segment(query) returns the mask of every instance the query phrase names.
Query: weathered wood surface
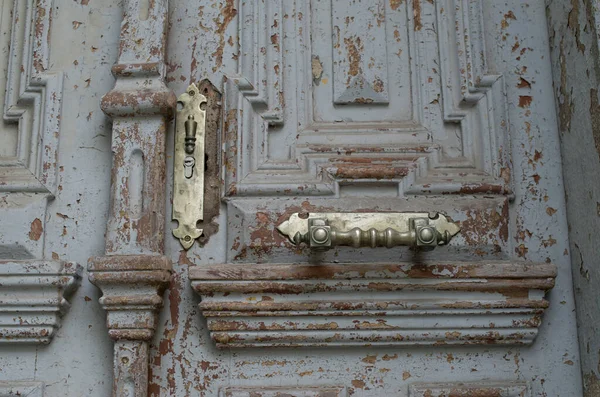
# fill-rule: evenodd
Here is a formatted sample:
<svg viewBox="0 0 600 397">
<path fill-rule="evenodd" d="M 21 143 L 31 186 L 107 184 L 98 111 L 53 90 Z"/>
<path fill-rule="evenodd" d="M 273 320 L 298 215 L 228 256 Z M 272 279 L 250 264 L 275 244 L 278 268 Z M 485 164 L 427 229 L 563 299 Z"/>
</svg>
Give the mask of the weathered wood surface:
<svg viewBox="0 0 600 397">
<path fill-rule="evenodd" d="M 207 319 L 212 338 L 220 348 L 259 347 L 401 346 L 494 344 L 503 345 L 531 344 L 535 338 L 548 302 L 543 295 L 554 286 L 556 266 L 548 264 L 493 261 L 489 262 L 449 262 L 429 264 L 381 264 L 377 263 L 308 265 L 304 264 L 229 264 L 192 267 L 189 272 L 192 286 L 202 299 L 199 308 Z"/>
<path fill-rule="evenodd" d="M 101 105 L 103 112 L 112 118 L 112 145 L 113 159 L 111 177 L 111 202 L 106 231 L 105 256 L 89 258 L 89 281 L 100 288 L 103 295 L 99 302 L 107 312 L 108 335 L 114 340 L 113 379 L 112 396 L 117 397 L 148 397 L 149 344 L 157 327 L 158 310 L 162 307 L 162 295 L 170 281 L 172 268 L 170 259 L 164 255 L 166 161 L 165 150 L 168 118 L 174 113 L 176 97 L 164 82 L 167 30 L 168 0 L 147 1 L 129 0 L 124 2 L 119 45 L 118 63 L 111 68 L 116 80 L 114 88 L 102 97 Z"/>
<path fill-rule="evenodd" d="M 0 256 L 11 259 L 85 262 L 89 257 L 115 256 L 92 272 L 104 281 L 101 292 L 85 276 L 60 327 L 47 347 L 0 346 L 1 391 L 50 397 L 111 395 L 115 377 L 115 393 L 148 396 L 216 396 L 229 390 L 265 395 L 282 393 L 322 397 L 332 386 L 353 397 L 408 396 L 411 386 L 445 384 L 432 392 L 500 392 L 484 381 L 493 378 L 509 391 L 527 382 L 533 396 L 580 396 L 581 392 L 570 257 L 584 258 L 582 278 L 593 261 L 568 246 L 558 129 L 570 125 L 575 143 L 585 118 L 568 117 L 571 109 L 585 109 L 589 92 L 577 95 L 562 87 L 560 67 L 554 71 L 557 94 L 553 96 L 551 59 L 560 64 L 560 52 L 550 55 L 548 40 L 560 46 L 562 34 L 549 32 L 545 1 L 406 0 L 345 1 L 213 0 L 203 2 L 138 0 L 15 0 L 0 3 L 0 91 L 10 90 L 8 120 L 0 125 L 0 165 L 15 165 L 14 153 L 31 153 L 30 163 L 17 164 L 0 193 Z M 171 186 L 172 123 L 163 121 L 170 102 L 168 90 L 178 93 L 205 79 L 215 89 L 213 115 L 210 162 L 222 157 L 222 172 L 208 168 L 226 203 L 213 201 L 218 189 L 211 191 L 211 239 L 184 252 L 169 233 Z M 463 229 L 450 246 L 426 254 L 403 250 L 332 250 L 319 258 L 292 246 L 275 228 L 290 212 L 319 211 L 442 211 Z M 556 276 L 472 278 L 466 277 L 388 277 L 385 270 L 356 280 L 328 279 L 325 292 L 301 292 L 320 283 L 320 279 L 244 280 L 256 290 L 274 281 L 280 290 L 294 284 L 298 294 L 217 292 L 201 301 L 190 284 L 188 269 L 226 263 L 248 267 L 272 263 L 303 264 L 318 260 L 330 264 L 368 263 L 532 262 L 556 264 Z M 260 332 L 271 334 L 265 344 L 289 343 L 290 336 L 308 343 L 332 331 L 341 348 L 262 349 L 216 349 L 209 324 L 224 345 L 233 328 L 242 326 L 240 344 L 255 344 Z M 593 33 L 580 2 L 549 2 L 553 25 L 569 31 L 584 44 L 587 60 Z M 412 280 L 417 284 L 451 285 L 489 279 L 488 287 L 511 286 L 499 291 L 388 289 Z M 395 346 L 364 346 L 366 336 L 380 332 Z M 407 343 L 445 339 L 458 344 L 401 345 L 397 334 L 409 336 Z M 145 268 L 150 257 L 167 257 L 173 268 Z M 527 346 L 478 344 L 485 339 L 500 342 L 505 335 L 507 343 L 537 341 Z M 462 336 L 440 334 L 435 322 L 459 331 Z M 99 295 L 110 314 L 111 341 Z M 552 277 L 555 285 L 546 295 L 530 286 L 548 287 Z M 416 326 L 426 326 L 434 336 L 421 336 Z M 554 109 L 558 94 L 562 113 L 558 121 Z M 143 255 L 138 264 L 124 257 Z M 310 338 L 301 330 L 314 325 Z"/>
</svg>

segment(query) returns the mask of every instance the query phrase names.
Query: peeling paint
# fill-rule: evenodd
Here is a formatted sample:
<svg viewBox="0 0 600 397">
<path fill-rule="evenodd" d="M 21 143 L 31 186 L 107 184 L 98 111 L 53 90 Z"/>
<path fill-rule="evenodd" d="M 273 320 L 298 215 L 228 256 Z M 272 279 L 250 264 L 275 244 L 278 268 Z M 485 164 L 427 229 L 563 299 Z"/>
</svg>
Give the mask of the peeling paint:
<svg viewBox="0 0 600 397">
<path fill-rule="evenodd" d="M 43 232 L 43 228 L 41 220 L 38 218 L 31 222 L 30 231 L 28 235 L 30 240 L 37 241 L 39 240 Z"/>
<path fill-rule="evenodd" d="M 567 250 L 565 215 L 549 82 L 547 36 L 543 2 L 451 2 L 384 0 L 365 2 L 237 2 L 226 0 L 171 5 L 166 13 L 163 0 L 81 1 L 51 4 L 31 26 L 42 33 L 51 13 L 54 19 L 48 62 L 39 54 L 25 54 L 38 61 L 16 66 L 13 82 L 26 81 L 32 69 L 34 90 L 47 92 L 47 123 L 62 117 L 62 130 L 31 132 L 42 141 L 39 179 L 55 196 L 40 210 L 31 205 L 14 219 L 27 254 L 54 261 L 81 260 L 104 253 L 101 269 L 91 260 L 90 277 L 101 289 L 85 282 L 61 328 L 49 349 L 5 349 L 0 362 L 15 379 L 32 373 L 44 382 L 48 397 L 67 395 L 110 395 L 113 368 L 125 396 L 145 382 L 143 362 L 149 356 L 147 395 L 301 396 L 305 397 L 378 396 L 413 393 L 419 383 L 455 382 L 446 389 L 457 395 L 494 395 L 509 389 L 481 382 L 491 374 L 514 383 L 527 382 L 533 395 L 579 395 L 577 378 L 580 362 L 574 342 L 572 293 L 565 267 L 571 251 L 578 262 L 578 250 Z M 460 222 L 464 233 L 450 245 L 431 253 L 406 250 L 336 250 L 320 256 L 292 246 L 274 228 L 291 213 L 329 209 L 349 211 L 440 210 Z M 172 145 L 172 95 L 201 78 L 214 97 L 207 120 L 208 176 L 203 246 L 184 253 L 168 233 Z M 574 36 L 576 23 L 581 46 L 564 41 L 565 86 L 556 85 L 557 95 L 566 100 L 564 140 L 595 127 L 581 123 L 598 105 L 591 90 L 572 90 L 569 82 L 575 74 L 582 81 L 595 75 L 593 68 L 572 73 L 573 53 L 595 58 L 588 36 L 593 29 L 580 2 L 576 18 L 569 0 L 558 25 Z M 237 276 L 202 287 L 193 275 L 199 268 Z M 133 151 L 142 151 L 144 182 L 132 182 L 130 169 Z M 80 356 L 96 360 L 72 360 L 52 352 L 67 350 L 77 338 L 92 341 L 80 346 Z M 593 261 L 581 246 L 582 281 L 594 285 Z M 596 219 L 598 199 L 592 183 L 585 189 L 588 215 Z M 54 101 L 53 77 L 64 75 L 63 105 Z M 0 227 L 0 250 L 15 236 Z M 540 326 L 544 335 L 533 350 L 520 347 L 532 343 Z M 38 240 L 29 238 L 35 218 L 41 221 Z M 100 106 L 99 100 L 115 83 L 109 66 L 119 58 L 112 70 L 118 83 Z M 0 196 L 0 217 L 12 197 Z M 548 270 L 553 262 L 562 270 L 560 278 Z M 299 350 L 267 348 L 267 346 L 300 346 Z M 0 190 L 10 182 L 0 171 Z M 87 373 L 86 383 L 78 381 L 74 373 Z M 597 155 L 592 139 L 583 145 Z M 276 280 L 253 279 L 267 276 L 273 270 Z M 109 313 L 104 326 L 101 306 Z M 31 36 L 46 42 L 51 35 Z M 21 100 L 29 115 L 34 108 Z M 56 167 L 56 188 L 50 185 Z M 443 392 L 428 386 L 433 396 Z M 204 287 L 201 299 L 193 293 Z M 554 288 L 548 299 L 542 291 Z M 112 120 L 97 110 L 102 106 Z"/>
</svg>

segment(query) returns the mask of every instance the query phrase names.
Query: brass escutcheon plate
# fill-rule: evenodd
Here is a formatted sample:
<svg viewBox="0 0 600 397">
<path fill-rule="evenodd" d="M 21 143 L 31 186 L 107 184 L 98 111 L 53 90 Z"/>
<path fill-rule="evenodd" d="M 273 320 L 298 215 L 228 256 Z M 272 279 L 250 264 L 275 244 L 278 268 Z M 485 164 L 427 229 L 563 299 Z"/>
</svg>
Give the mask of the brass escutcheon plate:
<svg viewBox="0 0 600 397">
<path fill-rule="evenodd" d="M 178 104 L 183 106 L 177 111 L 175 131 L 175 142 L 173 204 L 172 219 L 178 221 L 178 227 L 173 230 L 173 235 L 179 239 L 185 250 L 189 249 L 202 234 L 203 230 L 196 227 L 198 222 L 203 220 L 203 206 L 205 157 L 204 150 L 206 108 L 207 98 L 201 94 L 195 84 L 191 84 L 183 94 L 178 97 Z"/>
</svg>

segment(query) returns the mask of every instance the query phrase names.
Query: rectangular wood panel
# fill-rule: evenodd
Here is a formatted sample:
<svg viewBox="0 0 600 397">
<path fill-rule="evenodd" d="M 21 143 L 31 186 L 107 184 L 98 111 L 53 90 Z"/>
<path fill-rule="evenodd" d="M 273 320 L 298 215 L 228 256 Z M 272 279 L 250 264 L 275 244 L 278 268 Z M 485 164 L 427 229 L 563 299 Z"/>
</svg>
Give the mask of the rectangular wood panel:
<svg viewBox="0 0 600 397">
<path fill-rule="evenodd" d="M 341 105 L 353 103 L 358 104 L 389 104 L 388 89 L 389 84 L 388 80 L 386 30 L 386 1 L 378 0 L 367 3 L 349 3 L 343 0 L 332 0 L 331 11 L 333 34 L 333 64 L 334 104 Z"/>
<path fill-rule="evenodd" d="M 304 397 L 347 397 L 346 389 L 343 387 L 227 387 L 220 390 L 220 397 Z"/>
<path fill-rule="evenodd" d="M 239 17 L 241 41 L 240 75 L 228 80 L 225 97 L 226 127 L 225 136 L 226 194 L 231 197 L 266 195 L 337 196 L 339 185 L 371 183 L 381 178 L 376 166 L 363 160 L 384 156 L 390 168 L 402 168 L 407 171 L 385 177 L 387 182 L 398 186 L 398 195 L 415 194 L 463 193 L 465 189 L 494 194 L 510 192 L 510 183 L 506 152 L 501 150 L 507 139 L 502 77 L 487 70 L 483 41 L 481 6 L 478 2 L 459 1 L 435 2 L 344 2 L 339 0 L 311 1 L 297 3 L 269 0 L 262 3 L 242 2 Z M 363 172 L 331 172 L 342 155 L 361 161 Z"/>
<path fill-rule="evenodd" d="M 434 384 L 419 384 L 410 386 L 410 390 L 409 397 L 502 397 L 530 397 L 530 390 L 528 384 L 523 382 L 500 382 L 494 383 L 483 382 L 470 384 L 458 383 Z"/>
</svg>

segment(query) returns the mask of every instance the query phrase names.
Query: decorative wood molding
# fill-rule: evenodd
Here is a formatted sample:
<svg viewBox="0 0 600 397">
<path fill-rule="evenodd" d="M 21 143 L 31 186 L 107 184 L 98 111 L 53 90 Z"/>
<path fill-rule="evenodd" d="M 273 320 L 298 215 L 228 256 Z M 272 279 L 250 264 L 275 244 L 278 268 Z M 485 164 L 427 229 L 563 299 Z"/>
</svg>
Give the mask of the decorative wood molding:
<svg viewBox="0 0 600 397">
<path fill-rule="evenodd" d="M 477 383 L 453 383 L 431 384 L 419 384 L 411 385 L 409 389 L 409 397 L 428 397 L 432 396 L 441 397 L 477 397 L 481 396 L 508 397 L 529 397 L 531 394 L 529 385 L 525 382 L 479 382 Z"/>
<path fill-rule="evenodd" d="M 344 387 L 333 387 L 321 386 L 319 387 L 224 387 L 219 390 L 219 397 L 282 397 L 286 396 L 303 397 L 347 397 L 347 389 Z"/>
<path fill-rule="evenodd" d="M 57 165 L 57 158 L 63 85 L 63 73 L 49 70 L 49 39 L 53 0 L 16 0 L 1 7 L 9 7 L 12 2 L 12 24 L 10 31 L 10 51 L 7 70 L 3 115 L 4 122 L 18 123 L 18 134 L 15 156 L 0 157 L 0 192 L 40 192 L 54 194 L 56 185 Z M 7 20 L 3 17 L 0 24 Z"/>
<path fill-rule="evenodd" d="M 94 258 L 90 258 L 88 269 L 90 273 L 88 280 L 102 290 L 103 295 L 100 299 L 100 303 L 107 312 L 107 325 L 111 338 L 115 340 L 139 340 L 146 341 L 151 339 L 156 328 L 156 313 L 162 306 L 162 294 L 169 284 L 171 269 L 170 260 L 164 256 L 130 255 L 121 256 L 116 255 Z"/>
<path fill-rule="evenodd" d="M 78 264 L 37 258 L 44 258 L 45 225 L 48 200 L 55 194 L 57 175 L 57 163 L 63 84 L 63 72 L 50 70 L 50 29 L 54 0 L 15 0 L 3 2 L 0 6 L 0 47 L 8 49 L 8 58 L 0 59 L 0 91 L 5 94 L 0 100 L 2 119 L 7 131 L 1 140 L 0 171 L 0 218 L 6 217 L 9 221 L 0 223 L 0 343 L 49 344 L 60 325 L 60 317 L 70 306 L 68 300 L 80 283 L 82 269 Z M 8 394 L 41 395 L 42 391 L 35 386 L 11 384 L 0 385 L 0 396 L 6 389 Z"/>
<path fill-rule="evenodd" d="M 35 381 L 0 381 L 0 397 L 12 397 L 16 396 L 39 397 L 44 397 L 44 392 L 45 385 L 43 382 Z"/>
<path fill-rule="evenodd" d="M 88 268 L 90 282 L 100 288 L 103 295 L 100 299 L 100 303 L 107 313 L 107 326 L 109 335 L 114 341 L 113 396 L 133 396 L 138 397 L 147 396 L 148 378 L 148 341 L 152 339 L 157 326 L 157 314 L 163 303 L 162 294 L 169 284 L 171 273 L 171 262 L 166 256 L 135 255 L 113 256 L 90 258 Z"/>
<path fill-rule="evenodd" d="M 225 195 L 229 197 L 277 195 L 328 196 L 339 194 L 339 184 L 383 182 L 398 185 L 398 195 L 454 193 L 485 194 L 507 194 L 511 193 L 503 77 L 487 71 L 481 4 L 477 0 L 409 1 L 393 5 L 381 0 L 340 7 L 337 1 L 289 3 L 278 0 L 268 0 L 263 2 L 240 2 L 237 16 L 240 41 L 238 71 L 227 79 L 225 99 Z M 385 49 L 386 59 L 372 56 L 370 46 Z M 300 15 L 288 20 L 284 15 Z"/>
<path fill-rule="evenodd" d="M 452 262 L 429 264 L 329 264 L 317 265 L 291 264 L 229 264 L 190 267 L 190 278 L 193 289 L 203 298 L 199 306 L 207 320 L 211 336 L 218 348 L 325 346 L 403 346 L 428 345 L 527 345 L 533 342 L 538 332 L 542 315 L 548 304 L 543 295 L 554 286 L 556 271 L 555 265 L 504 261 L 486 262 Z"/>
<path fill-rule="evenodd" d="M 172 115 L 176 104 L 176 97 L 164 82 L 168 10 L 168 0 L 157 0 L 149 2 L 126 0 L 123 5 L 124 9 L 120 38 L 118 63 L 111 68 L 116 78 L 115 87 L 102 98 L 101 109 L 113 118 L 112 139 L 113 159 L 111 185 L 111 210 L 108 216 L 105 257 L 90 258 L 88 265 L 90 281 L 102 290 L 101 304 L 107 312 L 108 333 L 114 341 L 113 396 L 147 397 L 148 393 L 148 342 L 154 334 L 158 310 L 162 307 L 162 294 L 169 283 L 172 266 L 170 261 L 164 254 L 166 170 L 165 144 L 168 118 Z"/>
<path fill-rule="evenodd" d="M 282 74 L 283 58 L 280 41 L 283 37 L 283 27 L 282 20 L 283 0 L 270 0 L 265 2 L 239 2 L 238 18 L 240 22 L 246 18 L 252 22 L 244 25 L 240 30 L 241 46 L 249 51 L 241 53 L 242 60 L 239 64 L 239 77 L 232 77 L 232 82 L 243 97 L 249 102 L 256 113 L 266 122 L 270 125 L 279 125 L 283 123 L 283 83 Z"/>
<path fill-rule="evenodd" d="M 488 259 L 501 259 L 513 254 L 509 244 L 509 204 L 507 196 L 490 196 L 489 198 L 452 196 L 440 198 L 424 197 L 420 200 L 370 197 L 365 198 L 347 197 L 333 199 L 320 197 L 282 199 L 274 197 L 236 199 L 227 201 L 227 238 L 226 263 L 244 262 L 251 264 L 258 262 L 285 263 L 303 263 L 311 255 L 308 247 L 292 245 L 287 237 L 278 232 L 277 227 L 295 213 L 342 212 L 418 212 L 439 211 L 461 225 L 461 231 L 448 246 L 428 252 L 417 253 L 406 247 L 383 249 L 340 247 L 319 254 L 319 259 L 323 262 L 353 262 L 359 257 L 367 258 L 372 262 L 388 262 L 392 257 L 401 262 L 409 262 L 413 259 L 434 262 L 443 261 L 459 261 L 486 255 Z M 381 185 L 376 185 L 377 189 L 383 190 Z"/>
<path fill-rule="evenodd" d="M 10 261 L 0 260 L 0 344 L 9 343 L 49 344 L 60 325 L 60 317 L 70 306 L 68 301 L 81 282 L 82 267 L 76 264 L 57 261 L 31 260 Z"/>
</svg>

